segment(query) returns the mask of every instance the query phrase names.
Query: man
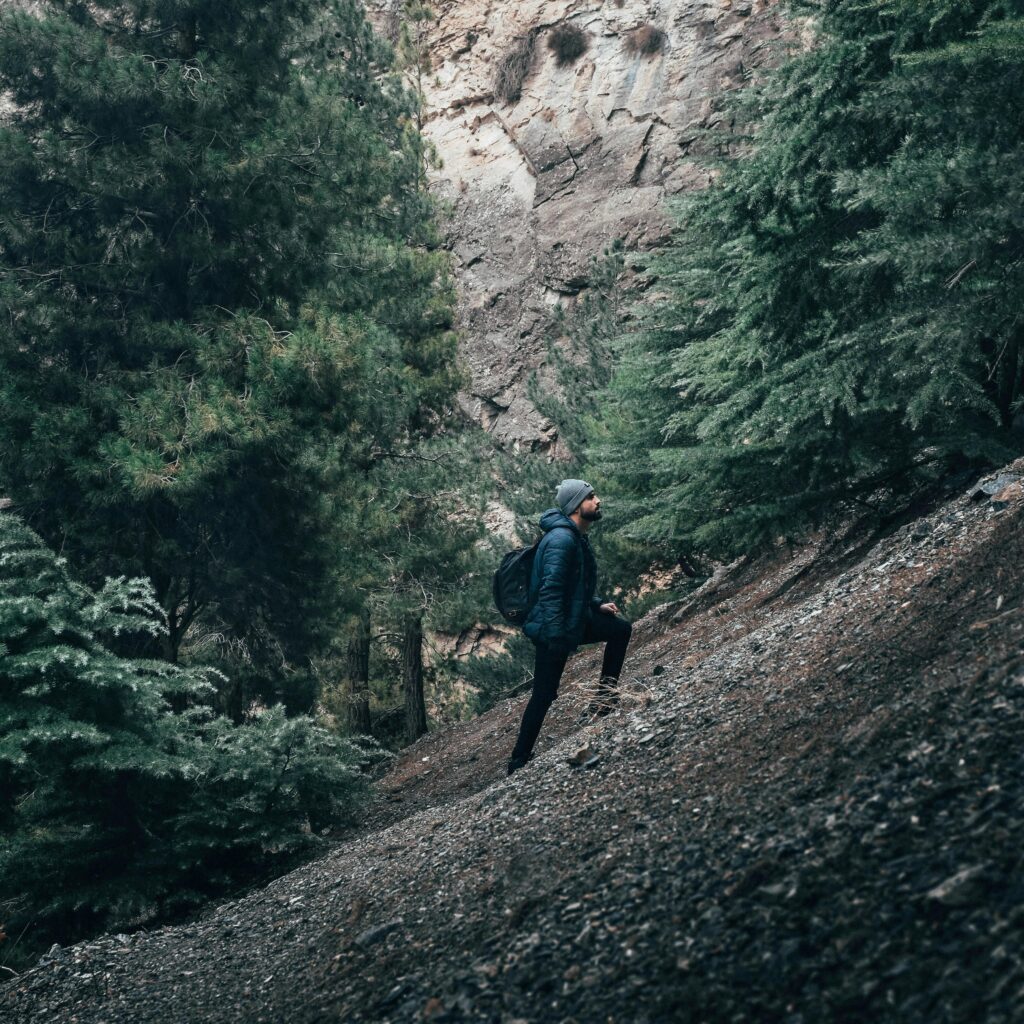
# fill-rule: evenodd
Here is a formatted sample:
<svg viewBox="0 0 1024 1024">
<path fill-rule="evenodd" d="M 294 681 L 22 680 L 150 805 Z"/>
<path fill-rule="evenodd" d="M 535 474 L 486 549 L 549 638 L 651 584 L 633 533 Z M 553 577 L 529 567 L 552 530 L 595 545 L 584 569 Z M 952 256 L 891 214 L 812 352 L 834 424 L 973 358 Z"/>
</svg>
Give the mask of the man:
<svg viewBox="0 0 1024 1024">
<path fill-rule="evenodd" d="M 581 479 L 566 479 L 556 488 L 556 507 L 545 511 L 539 523 L 545 534 L 538 547 L 533 564 L 529 594 L 530 610 L 523 628 L 536 647 L 533 691 L 522 718 L 518 739 L 508 765 L 508 775 L 527 764 L 548 708 L 557 696 L 558 686 L 567 660 L 580 644 L 606 642 L 596 704 L 597 714 L 607 714 L 618 695 L 617 683 L 631 634 L 631 624 L 621 616 L 616 605 L 596 596 L 597 567 L 587 535 L 592 525 L 601 518 L 601 502 L 590 485 Z"/>
</svg>

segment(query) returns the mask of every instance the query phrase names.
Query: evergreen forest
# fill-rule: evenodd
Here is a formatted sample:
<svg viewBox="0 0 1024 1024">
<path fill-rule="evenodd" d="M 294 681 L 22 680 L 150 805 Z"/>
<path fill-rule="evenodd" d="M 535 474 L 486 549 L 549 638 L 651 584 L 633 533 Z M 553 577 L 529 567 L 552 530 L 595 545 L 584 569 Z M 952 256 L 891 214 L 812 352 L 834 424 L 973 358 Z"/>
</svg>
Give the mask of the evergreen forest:
<svg viewBox="0 0 1024 1024">
<path fill-rule="evenodd" d="M 1024 124 L 1019 110 L 1024 80 L 1024 3 L 795 0 L 790 11 L 815 27 L 810 47 L 796 47 L 780 67 L 733 96 L 713 141 L 722 154 L 712 186 L 680 203 L 676 240 L 651 263 L 661 297 L 644 311 L 640 331 L 604 344 L 616 375 L 598 402 L 605 414 L 591 424 L 590 472 L 629 503 L 629 536 L 670 561 L 688 553 L 726 559 L 797 537 L 841 511 L 884 516 L 968 469 L 1005 462 L 1024 448 L 1024 320 L 1020 317 L 1024 287 Z"/>
<path fill-rule="evenodd" d="M 426 5 L 398 4 L 390 39 L 375 34 L 357 0 L 47 0 L 0 8 L 0 902 L 0 961 L 11 971 L 32 963 L 50 944 L 182 918 L 297 864 L 354 822 L 369 793 L 372 767 L 440 721 L 481 710 L 529 680 L 529 645 L 517 635 L 489 655 L 458 660 L 451 638 L 500 626 L 489 598 L 490 575 L 507 543 L 484 528 L 486 509 L 501 502 L 531 531 L 538 495 L 563 476 L 584 476 L 621 510 L 600 541 L 605 588 L 634 613 L 672 594 L 640 592 L 635 580 L 653 567 L 700 577 L 715 564 L 791 541 L 841 516 L 891 517 L 961 478 L 1024 453 L 1024 0 L 792 0 L 787 10 L 801 28 L 778 63 L 723 100 L 723 118 L 707 140 L 712 184 L 678 202 L 673 240 L 642 260 L 615 243 L 593 269 L 597 288 L 553 334 L 570 339 L 571 356 L 553 356 L 561 389 L 533 395 L 573 451 L 563 466 L 502 450 L 460 412 L 455 293 L 440 204 L 428 186 L 436 158 L 423 134 Z M 616 289 L 631 260 L 647 283 L 640 293 Z"/>
</svg>

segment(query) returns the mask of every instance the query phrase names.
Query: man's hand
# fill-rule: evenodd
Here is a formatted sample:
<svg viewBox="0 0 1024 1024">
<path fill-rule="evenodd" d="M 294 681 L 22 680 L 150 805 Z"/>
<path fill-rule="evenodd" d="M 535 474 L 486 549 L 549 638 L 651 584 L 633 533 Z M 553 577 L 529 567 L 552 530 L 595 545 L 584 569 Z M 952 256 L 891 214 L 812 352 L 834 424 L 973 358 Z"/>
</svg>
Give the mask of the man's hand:
<svg viewBox="0 0 1024 1024">
<path fill-rule="evenodd" d="M 619 609 L 614 602 L 607 602 L 599 605 L 599 611 L 606 614 L 619 614 Z"/>
</svg>

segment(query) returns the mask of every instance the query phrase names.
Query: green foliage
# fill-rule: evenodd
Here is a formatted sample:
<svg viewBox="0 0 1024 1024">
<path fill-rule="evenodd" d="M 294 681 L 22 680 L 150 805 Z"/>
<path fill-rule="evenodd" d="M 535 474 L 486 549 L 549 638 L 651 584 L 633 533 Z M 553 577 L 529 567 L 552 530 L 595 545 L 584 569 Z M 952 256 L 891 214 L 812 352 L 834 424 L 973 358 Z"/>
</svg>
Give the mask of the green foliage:
<svg viewBox="0 0 1024 1024">
<path fill-rule="evenodd" d="M 355 602 L 354 583 L 368 570 L 362 523 L 375 492 L 366 477 L 385 453 L 409 447 L 433 430 L 457 386 L 449 291 L 422 181 L 425 150 L 415 124 L 417 102 L 388 71 L 390 50 L 373 36 L 355 0 L 234 0 L 197 6 L 192 0 L 101 0 L 88 4 L 49 0 L 39 13 L 0 11 L 0 83 L 17 105 L 0 129 L 0 297 L 6 327 L 0 341 L 0 483 L 20 511 L 93 584 L 112 574 L 150 578 L 170 629 L 143 649 L 173 659 L 198 647 L 232 669 L 236 715 L 256 693 L 306 709 L 315 695 L 309 660 L 327 647 Z"/>
<path fill-rule="evenodd" d="M 532 376 L 527 394 L 539 410 L 557 426 L 559 442 L 572 453 L 569 460 L 552 464 L 545 455 L 521 456 L 503 470 L 507 483 L 506 503 L 521 516 L 520 532 L 525 541 L 537 535 L 537 511 L 553 503 L 553 492 L 561 477 L 579 476 L 590 481 L 603 497 L 605 518 L 591 537 L 599 555 L 602 592 L 618 601 L 628 615 L 635 616 L 646 610 L 652 598 L 640 599 L 641 577 L 653 567 L 662 570 L 675 564 L 671 552 L 634 538 L 630 533 L 632 504 L 629 494 L 622 491 L 617 474 L 590 456 L 619 437 L 618 408 L 608 400 L 608 391 L 624 345 L 629 344 L 630 307 L 636 296 L 630 289 L 649 283 L 629 267 L 623 244 L 617 239 L 601 256 L 591 259 L 585 289 L 568 304 L 557 306 L 548 329 L 548 364 L 543 373 Z"/>
<path fill-rule="evenodd" d="M 289 865 L 319 844 L 318 831 L 348 821 L 366 791 L 358 768 L 365 755 L 356 747 L 315 727 L 307 717 L 287 719 L 281 706 L 264 710 L 239 727 L 213 714 L 209 705 L 217 682 L 212 671 L 116 655 L 111 645 L 128 634 L 162 634 L 159 607 L 147 582 L 112 579 L 95 591 L 75 581 L 39 537 L 13 516 L 0 513 L 0 876 L 5 880 L 0 914 L 14 937 L 26 930 L 17 955 L 24 958 L 54 940 L 65 943 L 104 929 L 127 928 L 195 909 L 205 898 Z"/>
<path fill-rule="evenodd" d="M 528 395 L 540 412 L 558 425 L 559 439 L 574 453 L 581 454 L 593 440 L 594 431 L 600 430 L 603 392 L 611 380 L 615 364 L 615 344 L 622 331 L 623 323 L 625 252 L 621 241 L 617 240 L 599 257 L 593 257 L 589 264 L 586 288 L 567 303 L 556 305 L 548 330 L 547 360 L 553 387 L 545 387 L 537 373 L 529 380 Z"/>
<path fill-rule="evenodd" d="M 491 708 L 499 701 L 526 691 L 532 680 L 534 664 L 534 646 L 524 635 L 517 633 L 509 638 L 503 653 L 474 657 L 461 662 L 457 667 L 457 677 L 469 686 L 472 694 L 467 710 L 474 714 L 481 714 Z"/>
<path fill-rule="evenodd" d="M 396 68 L 400 71 L 413 106 L 417 142 L 422 154 L 421 169 L 440 162 L 433 146 L 421 136 L 426 100 L 423 81 L 431 74 L 433 67 L 430 32 L 436 16 L 431 8 L 419 0 L 399 0 L 392 13 L 397 25 L 394 40 L 396 56 Z M 417 181 L 417 188 L 421 195 L 425 195 L 427 181 L 421 173 Z"/>
<path fill-rule="evenodd" d="M 590 456 L 629 499 L 630 532 L 639 540 L 666 550 L 696 548 L 723 557 L 796 534 L 835 508 L 905 498 L 953 467 L 1003 461 L 1023 447 L 1012 421 L 1021 410 L 1024 274 L 1023 128 L 1018 101 L 1024 87 L 1024 4 L 999 0 L 873 0 L 855 5 L 822 0 L 795 5 L 816 17 L 817 39 L 734 105 L 733 160 L 726 162 L 712 188 L 683 202 L 678 240 L 658 261 L 659 288 L 669 296 L 650 316 L 645 333 L 627 340 L 605 415 L 606 430 Z"/>
<path fill-rule="evenodd" d="M 378 470 L 381 499 L 388 503 L 389 517 L 379 545 L 388 552 L 384 578 L 368 596 L 377 628 L 387 633 L 401 633 L 408 615 L 421 616 L 425 634 L 456 634 L 478 622 L 486 623 L 496 614 L 491 604 L 490 584 L 493 556 L 487 546 L 483 523 L 490 487 L 487 475 L 490 441 L 483 432 L 466 425 L 456 434 L 441 434 L 420 446 L 412 458 L 393 459 Z M 431 657 L 427 673 L 428 691 L 449 690 L 457 673 L 455 665 Z M 397 663 L 387 675 L 396 676 Z"/>
</svg>

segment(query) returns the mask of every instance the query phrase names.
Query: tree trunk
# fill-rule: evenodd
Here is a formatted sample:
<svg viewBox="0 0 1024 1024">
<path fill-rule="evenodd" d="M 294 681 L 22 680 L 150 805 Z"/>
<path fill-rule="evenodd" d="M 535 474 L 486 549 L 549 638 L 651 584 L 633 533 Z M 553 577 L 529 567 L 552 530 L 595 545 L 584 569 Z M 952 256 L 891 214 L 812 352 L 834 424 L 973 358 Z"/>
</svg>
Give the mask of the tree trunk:
<svg viewBox="0 0 1024 1024">
<path fill-rule="evenodd" d="M 1019 377 L 1018 366 L 1022 338 L 1024 328 L 1017 327 L 1007 342 L 1002 355 L 999 378 L 999 389 L 998 404 L 1002 426 L 1007 429 L 1011 426 L 1013 418 L 1012 406 L 1018 396 Z"/>
<path fill-rule="evenodd" d="M 181 634 L 178 627 L 176 609 L 168 613 L 167 631 L 161 639 L 162 653 L 163 659 L 173 664 L 178 664 Z"/>
<path fill-rule="evenodd" d="M 406 728 L 406 738 L 409 744 L 427 732 L 427 727 L 423 683 L 422 644 L 422 618 L 420 613 L 411 613 L 405 618 L 403 650 L 404 654 L 403 669 L 403 682 Z"/>
<path fill-rule="evenodd" d="M 193 12 L 186 16 L 183 22 L 179 27 L 179 51 L 181 59 L 188 61 L 194 60 L 197 52 L 198 26 L 198 16 Z"/>
<path fill-rule="evenodd" d="M 347 675 L 349 686 L 349 726 L 352 732 L 363 735 L 369 734 L 371 729 L 369 699 L 370 616 L 368 608 L 364 607 L 360 612 L 358 621 L 348 643 L 347 656 Z"/>
</svg>

